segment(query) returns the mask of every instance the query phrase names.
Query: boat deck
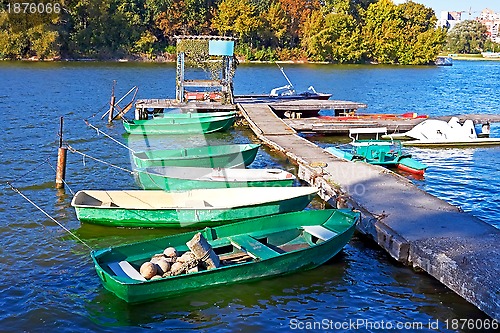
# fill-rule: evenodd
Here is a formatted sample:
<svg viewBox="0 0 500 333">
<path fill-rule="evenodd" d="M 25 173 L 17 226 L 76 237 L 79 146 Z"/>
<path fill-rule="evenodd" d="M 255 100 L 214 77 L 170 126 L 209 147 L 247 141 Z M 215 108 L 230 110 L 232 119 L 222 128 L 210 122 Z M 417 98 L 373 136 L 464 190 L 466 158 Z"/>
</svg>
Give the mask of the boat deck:
<svg viewBox="0 0 500 333">
<path fill-rule="evenodd" d="M 320 188 L 320 197 L 335 204 L 335 199 L 341 197 L 347 198 L 348 205 L 362 212 L 363 217 L 357 229 L 372 238 L 394 258 L 403 263 L 425 271 L 464 298 L 492 317 L 500 320 L 500 286 L 497 282 L 497 278 L 500 274 L 500 230 L 467 213 L 419 189 L 408 180 L 389 171 L 382 167 L 344 161 L 335 157 L 311 142 L 301 137 L 282 120 L 275 116 L 271 111 L 270 106 L 259 104 L 239 104 L 239 108 L 254 132 L 264 143 L 282 153 L 299 166 L 298 177 Z"/>
</svg>

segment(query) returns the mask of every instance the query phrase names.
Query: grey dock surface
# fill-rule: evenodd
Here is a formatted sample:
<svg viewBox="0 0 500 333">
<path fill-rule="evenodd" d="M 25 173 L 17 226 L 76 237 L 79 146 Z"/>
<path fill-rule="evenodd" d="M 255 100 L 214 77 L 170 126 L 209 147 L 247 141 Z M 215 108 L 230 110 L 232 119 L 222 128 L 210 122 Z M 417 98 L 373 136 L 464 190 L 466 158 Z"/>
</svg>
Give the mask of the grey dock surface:
<svg viewBox="0 0 500 333">
<path fill-rule="evenodd" d="M 319 194 L 324 200 L 332 202 L 340 198 L 346 198 L 348 206 L 361 210 L 363 218 L 358 226 L 359 231 L 371 237 L 394 258 L 400 262 L 425 271 L 494 319 L 500 320 L 500 284 L 497 279 L 500 275 L 500 230 L 419 189 L 408 180 L 382 167 L 340 160 L 313 143 L 301 137 L 272 112 L 267 104 L 238 104 L 239 108 L 258 138 L 272 148 L 281 152 L 299 166 L 298 177 L 321 189 Z"/>
</svg>

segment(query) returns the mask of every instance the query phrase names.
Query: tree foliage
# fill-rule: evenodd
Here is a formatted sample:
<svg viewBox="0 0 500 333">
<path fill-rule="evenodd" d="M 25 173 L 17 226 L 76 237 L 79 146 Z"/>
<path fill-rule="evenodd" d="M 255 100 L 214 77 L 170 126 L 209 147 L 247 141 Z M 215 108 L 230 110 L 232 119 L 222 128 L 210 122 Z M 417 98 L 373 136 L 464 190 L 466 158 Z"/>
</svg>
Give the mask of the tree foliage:
<svg viewBox="0 0 500 333">
<path fill-rule="evenodd" d="M 446 37 L 444 30 L 435 28 L 436 19 L 433 10 L 422 5 L 411 1 L 398 5 L 389 0 L 381 0 L 367 7 L 365 18 L 365 24 L 363 28 L 363 37 L 366 44 L 368 59 L 380 63 L 423 64 L 432 63 L 441 49 Z"/>
<path fill-rule="evenodd" d="M 447 35 L 446 49 L 451 53 L 480 53 L 484 48 L 487 38 L 487 29 L 485 25 L 475 20 L 467 20 L 457 24 Z"/>
<path fill-rule="evenodd" d="M 55 57 L 84 58 L 88 57 L 104 59 L 138 55 L 147 58 L 152 58 L 166 51 L 175 52 L 175 36 L 188 34 L 201 35 L 213 35 L 217 34 L 239 37 L 237 51 L 247 59 L 270 60 L 287 60 L 302 59 L 343 63 L 352 63 L 369 61 L 378 63 L 423 64 L 432 62 L 444 43 L 445 31 L 435 28 L 436 19 L 431 9 L 411 1 L 396 6 L 391 0 L 158 0 L 60 0 L 64 10 L 56 15 L 13 15 L 3 12 L 0 16 L 0 58 Z M 482 43 L 476 44 L 461 35 L 452 41 L 448 40 L 449 47 L 469 45 L 471 49 L 477 50 L 482 47 Z M 0 4 L 5 10 L 7 1 L 0 0 Z M 45 3 L 52 0 L 39 0 Z"/>
</svg>

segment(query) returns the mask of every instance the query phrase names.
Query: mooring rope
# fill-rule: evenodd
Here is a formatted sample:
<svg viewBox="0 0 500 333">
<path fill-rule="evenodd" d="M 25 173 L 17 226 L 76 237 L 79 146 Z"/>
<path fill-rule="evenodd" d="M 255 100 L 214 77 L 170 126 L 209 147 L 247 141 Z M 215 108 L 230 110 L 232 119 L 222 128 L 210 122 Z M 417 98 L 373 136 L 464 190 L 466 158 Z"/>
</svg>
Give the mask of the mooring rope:
<svg viewBox="0 0 500 333">
<path fill-rule="evenodd" d="M 97 135 L 102 134 L 116 143 L 132 152 L 133 153 L 135 153 L 135 151 L 129 147 L 115 139 L 109 135 L 93 125 L 86 120 L 84 120 L 87 125 L 88 126 L 97 131 Z"/>
<path fill-rule="evenodd" d="M 47 159 L 41 162 L 24 174 L 20 176 L 13 180 L 11 181 L 14 182 L 15 182 L 19 180 L 24 178 L 32 172 L 36 170 L 42 165 L 48 162 L 49 157 L 47 157 Z"/>
<path fill-rule="evenodd" d="M 67 182 L 66 182 L 64 178 L 61 179 L 64 184 L 69 190 L 72 195 L 76 195 L 75 194 Z M 52 169 L 56 174 L 57 172 L 57 171 L 50 162 L 49 158 L 47 158 L 47 163 Z"/>
<path fill-rule="evenodd" d="M 84 245 L 91 250 L 93 250 L 93 248 L 91 247 L 85 242 L 72 232 L 59 222 L 51 216 L 45 211 L 22 193 L 9 182 L 6 183 L 8 184 L 11 189 L 22 197 L 39 210 L 46 216 L 54 222 L 73 237 L 83 244 Z"/>
<path fill-rule="evenodd" d="M 131 174 L 135 174 L 135 172 L 131 170 L 126 169 L 110 163 L 99 159 L 92 156 L 79 151 L 69 145 L 66 145 L 68 149 L 70 152 L 79 154 L 83 156 L 84 162 L 84 166 L 85 164 L 85 158 L 89 158 L 96 161 L 101 163 L 115 168 L 126 172 Z"/>
</svg>

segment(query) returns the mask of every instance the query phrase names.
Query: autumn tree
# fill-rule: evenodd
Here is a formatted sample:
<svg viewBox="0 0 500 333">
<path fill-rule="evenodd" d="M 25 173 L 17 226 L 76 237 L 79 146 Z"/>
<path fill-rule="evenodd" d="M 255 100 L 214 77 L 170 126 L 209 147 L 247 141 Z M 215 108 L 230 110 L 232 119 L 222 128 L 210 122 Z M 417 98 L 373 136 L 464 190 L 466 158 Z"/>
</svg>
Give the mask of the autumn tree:
<svg viewBox="0 0 500 333">
<path fill-rule="evenodd" d="M 187 34 L 197 35 L 202 34 L 208 34 L 210 31 L 210 22 L 212 18 L 212 10 L 215 5 L 215 1 L 197 0 L 171 0 L 164 11 L 158 14 L 156 18 L 156 23 L 166 36 L 172 40 L 172 37 L 176 35 Z"/>
<path fill-rule="evenodd" d="M 289 46 L 293 48 L 295 46 L 300 44 L 300 39 L 303 35 L 304 31 L 304 24 L 311 15 L 313 11 L 320 8 L 320 0 L 278 0 L 278 1 L 285 12 L 289 21 L 288 22 L 288 26 Z"/>
</svg>

